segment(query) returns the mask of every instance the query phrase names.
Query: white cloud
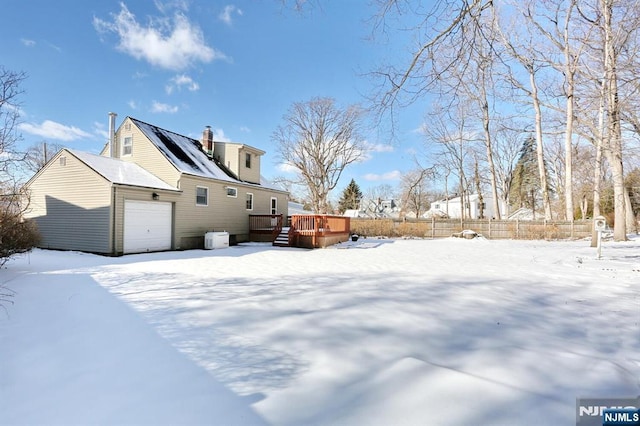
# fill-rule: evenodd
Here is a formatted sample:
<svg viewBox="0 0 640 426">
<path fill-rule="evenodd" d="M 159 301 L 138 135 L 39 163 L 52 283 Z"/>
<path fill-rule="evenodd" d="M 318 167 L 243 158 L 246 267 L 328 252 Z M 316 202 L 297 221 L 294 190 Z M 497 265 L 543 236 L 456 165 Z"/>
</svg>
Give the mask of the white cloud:
<svg viewBox="0 0 640 426">
<path fill-rule="evenodd" d="M 373 152 L 380 152 L 378 153 L 387 152 L 392 152 L 394 151 L 394 147 L 390 145 L 386 144 L 374 144 L 367 142 L 365 142 L 365 146 L 368 151 Z"/>
<path fill-rule="evenodd" d="M 100 136 L 105 139 L 109 139 L 109 133 L 104 123 L 99 122 L 95 121 L 97 122 L 94 122 L 94 133 Z"/>
<path fill-rule="evenodd" d="M 172 114 L 177 112 L 179 108 L 177 107 L 179 106 L 174 106 L 167 104 L 155 101 L 153 101 L 151 109 L 151 112 L 156 113 L 168 113 Z"/>
<path fill-rule="evenodd" d="M 379 181 L 400 180 L 402 176 L 401 172 L 397 170 L 396 170 L 382 174 L 374 174 L 370 173 L 364 175 L 364 179 L 368 181 Z"/>
<path fill-rule="evenodd" d="M 137 104 L 134 100 L 130 100 L 129 102 L 128 100 L 128 106 L 132 109 L 134 110 L 138 109 L 138 105 Z"/>
<path fill-rule="evenodd" d="M 227 5 L 218 16 L 218 19 L 230 26 L 233 24 L 233 15 L 234 13 L 240 16 L 244 15 L 243 14 L 242 10 L 238 8 L 234 5 Z"/>
<path fill-rule="evenodd" d="M 364 141 L 363 145 L 363 149 L 362 156 L 359 162 L 365 162 L 370 160 L 373 158 L 372 153 L 394 152 L 394 148 L 390 145 L 382 144 L 374 144 L 367 142 L 369 141 Z"/>
<path fill-rule="evenodd" d="M 21 39 L 22 44 L 28 47 L 31 47 L 35 45 L 36 43 L 34 40 L 22 38 Z"/>
<path fill-rule="evenodd" d="M 251 129 L 250 128 L 245 126 L 241 126 L 240 129 L 240 131 L 246 133 L 250 133 L 251 131 Z"/>
<path fill-rule="evenodd" d="M 190 91 L 196 91 L 200 89 L 199 84 L 190 77 L 184 74 L 180 74 L 171 79 L 169 83 L 165 88 L 167 94 L 171 94 L 176 89 L 180 90 L 184 86 Z"/>
<path fill-rule="evenodd" d="M 298 172 L 298 169 L 294 166 L 288 163 L 281 163 L 277 165 L 277 169 L 282 172 L 287 173 L 294 173 Z"/>
<path fill-rule="evenodd" d="M 19 125 L 19 129 L 27 133 L 44 137 L 44 138 L 49 139 L 65 141 L 71 141 L 84 138 L 91 138 L 90 134 L 74 126 L 68 126 L 49 120 L 45 120 L 40 124 L 26 123 L 22 123 Z"/>
<path fill-rule="evenodd" d="M 47 42 L 47 45 L 54 50 L 56 50 L 58 52 L 62 52 L 62 48 L 49 42 Z"/>
<path fill-rule="evenodd" d="M 114 33 L 118 35 L 119 39 L 118 49 L 139 60 L 145 60 L 151 64 L 165 69 L 178 70 L 187 68 L 197 62 L 208 63 L 215 59 L 225 59 L 225 55 L 208 46 L 201 30 L 198 26 L 193 24 L 181 13 L 176 13 L 172 19 L 152 19 L 146 27 L 137 22 L 135 15 L 130 12 L 124 3 L 121 3 L 121 11 L 117 14 L 112 14 L 112 21 L 107 21 L 94 17 L 93 24 L 95 29 L 101 33 Z"/>
<path fill-rule="evenodd" d="M 213 139 L 214 141 L 227 142 L 231 142 L 231 139 L 225 135 L 223 129 L 217 128 L 213 129 L 212 127 Z"/>
<path fill-rule="evenodd" d="M 154 4 L 159 11 L 163 13 L 167 13 L 170 9 L 174 9 L 181 10 L 186 12 L 189 9 L 187 0 L 168 0 L 166 1 L 154 0 Z"/>
</svg>

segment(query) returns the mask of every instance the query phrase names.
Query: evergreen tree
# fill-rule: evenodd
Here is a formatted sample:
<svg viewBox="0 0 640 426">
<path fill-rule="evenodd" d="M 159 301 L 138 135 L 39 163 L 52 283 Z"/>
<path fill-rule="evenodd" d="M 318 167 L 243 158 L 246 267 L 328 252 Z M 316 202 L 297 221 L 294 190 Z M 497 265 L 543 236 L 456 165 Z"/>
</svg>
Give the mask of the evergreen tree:
<svg viewBox="0 0 640 426">
<path fill-rule="evenodd" d="M 357 184 L 353 178 L 344 190 L 339 201 L 338 209 L 341 215 L 348 209 L 358 209 L 360 202 L 362 198 L 362 192 Z"/>
<path fill-rule="evenodd" d="M 536 152 L 536 143 L 534 137 L 530 136 L 525 139 L 520 150 L 519 157 L 511 176 L 511 181 L 509 199 L 510 199 L 511 211 L 524 207 L 535 209 L 536 205 L 541 206 L 541 203 L 537 203 L 536 200 L 540 187 L 540 179 L 538 171 Z"/>
</svg>

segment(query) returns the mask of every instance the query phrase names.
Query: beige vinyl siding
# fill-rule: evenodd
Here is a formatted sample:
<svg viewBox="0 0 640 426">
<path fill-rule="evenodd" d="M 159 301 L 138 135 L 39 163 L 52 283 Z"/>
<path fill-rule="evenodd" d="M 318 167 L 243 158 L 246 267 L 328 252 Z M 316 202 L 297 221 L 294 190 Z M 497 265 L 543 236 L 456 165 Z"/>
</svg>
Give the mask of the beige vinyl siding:
<svg viewBox="0 0 640 426">
<path fill-rule="evenodd" d="M 124 208 L 125 200 L 151 201 L 154 192 L 159 195 L 158 202 L 169 202 L 173 203 L 173 221 L 172 228 L 175 229 L 176 217 L 176 202 L 181 198 L 181 193 L 173 191 L 166 191 L 143 188 L 114 185 L 113 190 L 113 197 L 115 201 L 115 220 L 113 224 L 115 230 L 114 235 L 116 242 L 116 253 L 113 253 L 119 255 L 123 253 L 124 235 Z M 172 233 L 172 248 L 179 249 L 179 240 L 176 240 L 176 232 Z"/>
<path fill-rule="evenodd" d="M 136 163 L 162 180 L 170 185 L 175 187 L 180 177 L 180 173 L 152 142 L 147 139 L 137 126 L 134 125 L 128 117 L 118 129 L 116 133 L 116 156 L 124 161 Z M 121 144 L 124 138 L 132 136 L 132 155 L 122 156 L 122 148 Z"/>
<path fill-rule="evenodd" d="M 56 249 L 70 249 L 100 253 L 110 253 L 111 184 L 67 151 L 60 151 L 54 159 L 29 182 L 30 204 L 26 217 L 34 219 L 43 235 L 40 247 Z M 61 157 L 65 158 L 65 166 L 60 161 Z"/>
<path fill-rule="evenodd" d="M 245 146 L 239 153 L 239 178 L 244 181 L 260 184 L 260 155 L 254 149 L 249 149 Z M 251 156 L 251 167 L 249 168 L 246 167 L 246 155 L 248 152 Z"/>
<path fill-rule="evenodd" d="M 260 156 L 265 153 L 258 149 L 242 144 L 227 142 L 214 142 L 214 156 L 218 159 L 237 176 L 240 180 L 258 184 L 260 183 Z M 251 164 L 251 168 L 246 168 L 245 153 L 250 153 L 252 157 Z"/>
<path fill-rule="evenodd" d="M 239 174 L 239 170 L 238 165 L 239 146 L 240 145 L 226 142 L 214 142 L 214 155 L 217 159 L 237 176 Z"/>
<path fill-rule="evenodd" d="M 236 183 L 222 182 L 185 175 L 184 174 L 180 184 L 182 195 L 176 204 L 175 215 L 179 219 L 176 223 L 176 242 L 182 238 L 199 237 L 210 231 L 225 231 L 237 236 L 237 241 L 247 241 L 249 232 L 249 214 L 269 214 L 270 197 L 278 197 L 279 214 L 287 215 L 287 194 L 276 192 L 258 187 Z M 209 196 L 207 206 L 196 205 L 196 186 L 207 187 Z M 250 211 L 246 210 L 246 192 L 254 193 L 254 209 Z M 237 188 L 237 197 L 229 197 L 226 190 L 227 186 Z"/>
</svg>

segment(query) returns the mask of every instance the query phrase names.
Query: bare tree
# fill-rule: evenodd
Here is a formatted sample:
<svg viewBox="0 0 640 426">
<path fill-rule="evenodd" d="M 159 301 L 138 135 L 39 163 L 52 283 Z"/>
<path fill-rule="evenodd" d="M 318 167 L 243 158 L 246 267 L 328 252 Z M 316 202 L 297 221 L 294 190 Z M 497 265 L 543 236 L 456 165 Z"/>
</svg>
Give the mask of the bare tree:
<svg viewBox="0 0 640 426">
<path fill-rule="evenodd" d="M 494 153 L 497 179 L 499 183 L 499 195 L 507 211 L 505 211 L 503 217 L 509 216 L 510 196 L 513 173 L 520 154 L 520 148 L 522 145 L 522 125 L 510 119 L 502 119 L 500 126 L 496 129 L 494 139 Z"/>
<path fill-rule="evenodd" d="M 499 27 L 503 44 L 505 45 L 513 60 L 521 66 L 525 73 L 527 83 L 523 83 L 520 79 L 520 74 L 514 69 L 510 69 L 509 79 L 513 86 L 525 94 L 529 99 L 533 112 L 538 169 L 545 219 L 552 219 L 547 171 L 545 163 L 543 128 L 543 105 L 539 85 L 540 75 L 548 65 L 539 55 L 536 39 L 531 33 L 531 28 L 525 25 L 515 29 L 520 24 L 514 20 L 510 31 L 505 27 Z"/>
<path fill-rule="evenodd" d="M 16 146 L 19 139 L 17 128 L 19 117 L 19 107 L 18 99 L 22 91 L 19 86 L 27 76 L 23 73 L 10 71 L 0 66 L 0 267 L 14 255 L 31 250 L 38 243 L 38 234 L 33 224 L 21 218 L 28 205 L 28 196 L 20 179 L 19 169 L 24 158 L 24 154 L 19 153 Z M 0 295 L 0 305 L 4 296 Z"/>
<path fill-rule="evenodd" d="M 497 217 L 501 217 L 498 190 L 498 182 L 494 156 L 494 130 L 496 120 L 499 116 L 495 105 L 496 93 L 499 89 L 494 78 L 496 67 L 501 65 L 499 58 L 501 54 L 496 27 L 497 23 L 493 6 L 459 31 L 482 34 L 482 36 L 467 35 L 466 39 L 470 40 L 474 43 L 468 47 L 468 61 L 456 61 L 460 56 L 459 46 L 444 46 L 438 49 L 438 56 L 433 61 L 434 72 L 437 76 L 437 85 L 434 89 L 439 92 L 442 103 L 452 106 L 457 103 L 464 103 L 470 129 L 475 128 L 478 135 L 478 140 L 483 142 L 485 150 L 484 159 L 486 166 L 486 173 L 492 194 L 493 209 Z"/>
<path fill-rule="evenodd" d="M 0 65 L 0 189 L 3 191 L 8 191 L 10 187 L 13 193 L 13 183 L 17 167 L 24 158 L 24 155 L 18 151 L 16 146 L 20 136 L 17 132 L 17 128 L 20 111 L 19 97 L 23 92 L 20 86 L 26 78 L 26 74 L 22 72 L 16 72 L 8 70 Z"/>
<path fill-rule="evenodd" d="M 524 13 L 529 23 L 548 41 L 550 45 L 559 55 L 549 52 L 546 58 L 551 66 L 563 75 L 562 94 L 565 100 L 564 158 L 562 167 L 564 171 L 564 179 L 562 186 L 556 184 L 556 188 L 563 188 L 565 209 L 564 213 L 567 220 L 573 220 L 573 173 L 572 162 L 575 110 L 576 81 L 581 63 L 582 53 L 589 38 L 589 29 L 583 29 L 584 25 L 580 25 L 574 18 L 578 4 L 578 0 L 552 0 L 542 3 L 528 1 Z"/>
<path fill-rule="evenodd" d="M 478 21 L 493 5 L 493 0 L 444 0 L 425 6 L 424 2 L 417 0 L 376 0 L 379 10 L 374 27 L 381 32 L 388 32 L 388 23 L 394 17 L 409 17 L 417 24 L 412 28 L 401 28 L 400 31 L 410 31 L 416 36 L 417 42 L 406 62 L 399 66 L 395 63 L 383 66 L 371 73 L 376 85 L 370 101 L 379 121 L 383 121 L 383 117 L 389 116 L 393 134 L 397 110 L 412 104 L 426 96 L 439 80 L 442 71 L 460 64 L 468 64 L 471 51 L 468 47 L 476 44 L 475 39 L 484 37 L 486 33 L 479 29 Z M 446 57 L 441 55 L 442 48 L 449 51 Z M 434 68 L 435 58 L 441 58 L 440 63 Z M 453 46 L 455 53 L 450 52 Z"/>
<path fill-rule="evenodd" d="M 427 168 L 417 165 L 417 167 L 409 171 L 404 174 L 400 183 L 402 210 L 412 212 L 419 218 L 427 209 L 428 203 L 428 179 L 433 176 L 433 169 Z"/>
<path fill-rule="evenodd" d="M 396 197 L 396 189 L 388 184 L 379 184 L 381 185 L 370 186 L 365 192 L 363 199 L 369 202 L 376 202 L 384 200 L 390 200 Z"/>
<path fill-rule="evenodd" d="M 314 213 L 327 213 L 329 193 L 336 187 L 342 173 L 347 166 L 362 159 L 365 152 L 365 146 L 360 132 L 363 115 L 362 110 L 354 105 L 343 108 L 338 107 L 334 99 L 328 98 L 315 98 L 306 102 L 294 103 L 283 118 L 284 124 L 278 127 L 273 134 L 272 139 L 277 145 L 277 151 L 281 161 L 295 169 L 298 176 L 297 182 L 307 188 Z"/>
<path fill-rule="evenodd" d="M 451 172 L 455 174 L 458 180 L 457 191 L 461 199 L 461 205 L 464 206 L 469 195 L 469 182 L 467 169 L 470 165 L 467 160 L 472 157 L 471 144 L 478 142 L 474 133 L 467 123 L 468 114 L 465 105 L 458 104 L 448 108 L 435 106 L 428 121 L 430 125 L 425 125 L 423 129 L 427 144 L 434 144 L 437 148 L 438 164 L 443 165 Z M 461 215 L 461 221 L 465 218 L 464 208 Z"/>
<path fill-rule="evenodd" d="M 56 143 L 49 143 L 43 140 L 43 142 L 30 146 L 27 150 L 24 165 L 26 169 L 33 173 L 35 173 L 42 169 L 47 162 L 59 151 L 64 148 L 64 146 Z"/>
</svg>

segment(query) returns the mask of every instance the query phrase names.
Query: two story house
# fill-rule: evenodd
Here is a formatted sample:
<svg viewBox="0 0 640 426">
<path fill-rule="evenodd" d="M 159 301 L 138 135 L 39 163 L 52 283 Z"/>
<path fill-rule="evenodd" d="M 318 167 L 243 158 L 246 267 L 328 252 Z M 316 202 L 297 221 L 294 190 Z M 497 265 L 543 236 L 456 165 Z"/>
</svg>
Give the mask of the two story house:
<svg viewBox="0 0 640 426">
<path fill-rule="evenodd" d="M 113 255 L 153 251 L 203 248 L 205 232 L 224 231 L 229 232 L 231 244 L 249 239 L 249 214 L 287 215 L 288 193 L 262 180 L 260 172 L 260 161 L 263 151 L 245 144 L 214 141 L 211 129 L 206 126 L 200 141 L 127 116 L 115 131 L 115 114 L 110 114 L 110 139 L 100 155 L 67 149 L 62 150 L 26 183 L 30 193 L 30 206 L 26 216 L 37 223 L 42 236 L 41 248 L 75 250 Z"/>
</svg>

